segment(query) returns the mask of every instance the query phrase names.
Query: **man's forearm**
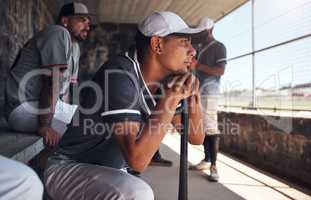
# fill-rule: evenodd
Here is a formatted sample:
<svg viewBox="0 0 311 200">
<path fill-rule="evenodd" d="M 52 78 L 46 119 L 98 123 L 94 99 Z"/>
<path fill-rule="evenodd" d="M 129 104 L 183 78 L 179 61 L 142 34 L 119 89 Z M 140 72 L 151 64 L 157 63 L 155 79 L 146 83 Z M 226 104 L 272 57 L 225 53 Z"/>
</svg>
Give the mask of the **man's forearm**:
<svg viewBox="0 0 311 200">
<path fill-rule="evenodd" d="M 40 99 L 39 106 L 41 112 L 39 115 L 39 127 L 50 127 L 55 110 L 56 103 L 58 98 L 59 91 L 58 78 L 53 78 L 49 76 L 45 76 L 41 79 L 43 79 L 43 83 L 40 95 Z M 55 75 L 59 75 L 57 74 L 52 74 Z"/>
<path fill-rule="evenodd" d="M 129 156 L 129 161 L 131 166 L 139 166 L 135 169 L 142 170 L 147 166 L 155 152 L 156 152 L 169 127 L 174 116 L 175 110 L 179 102 L 179 100 L 168 99 L 164 99 L 159 102 L 156 107 L 154 114 L 151 115 L 148 121 L 144 126 L 140 136 L 138 140 L 131 145 L 135 145 L 131 149 L 133 150 Z"/>
<path fill-rule="evenodd" d="M 171 124 L 173 118 L 175 114 L 176 108 L 179 104 L 179 100 L 171 99 L 167 98 L 169 99 L 164 99 L 158 103 L 154 112 L 150 117 L 148 121 L 145 125 L 142 134 L 142 136 L 137 143 L 137 144 L 141 145 L 142 149 L 146 149 L 146 146 L 149 146 L 152 155 L 158 148 L 158 146 L 161 142 Z M 151 140 L 152 142 L 149 141 Z"/>
</svg>

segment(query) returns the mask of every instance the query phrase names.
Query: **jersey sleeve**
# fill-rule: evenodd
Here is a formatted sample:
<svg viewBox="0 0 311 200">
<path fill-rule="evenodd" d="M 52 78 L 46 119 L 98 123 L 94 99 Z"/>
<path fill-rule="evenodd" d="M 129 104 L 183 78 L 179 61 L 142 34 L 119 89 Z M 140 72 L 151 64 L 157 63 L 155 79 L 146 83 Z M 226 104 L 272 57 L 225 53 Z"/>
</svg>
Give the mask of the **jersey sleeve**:
<svg viewBox="0 0 311 200">
<path fill-rule="evenodd" d="M 96 82 L 100 84 L 103 92 L 103 103 L 100 115 L 104 121 L 110 122 L 133 121 L 137 121 L 141 122 L 142 120 L 141 106 L 140 102 L 141 96 L 141 91 L 139 86 L 139 82 L 135 74 L 129 72 L 129 71 L 116 67 L 111 68 L 107 67 L 98 74 Z M 121 63 L 119 63 L 112 63 L 117 65 Z"/>
<path fill-rule="evenodd" d="M 215 60 L 216 64 L 224 63 L 225 64 L 227 63 L 226 58 L 227 60 L 226 50 L 225 46 L 221 43 L 217 43 L 219 44 L 215 47 L 215 54 L 216 58 Z"/>
<path fill-rule="evenodd" d="M 41 37 L 38 38 L 37 43 L 37 47 L 40 53 L 42 67 L 47 68 L 54 67 L 67 68 L 70 54 L 71 42 L 71 38 L 69 32 L 60 28 L 55 30 L 42 33 Z"/>
</svg>

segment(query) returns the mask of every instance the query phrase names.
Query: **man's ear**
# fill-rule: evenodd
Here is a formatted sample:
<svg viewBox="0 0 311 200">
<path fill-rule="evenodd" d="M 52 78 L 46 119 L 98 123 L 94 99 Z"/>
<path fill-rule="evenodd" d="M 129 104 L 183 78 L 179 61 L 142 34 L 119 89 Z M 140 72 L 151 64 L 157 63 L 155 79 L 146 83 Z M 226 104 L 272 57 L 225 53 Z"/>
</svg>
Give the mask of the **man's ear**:
<svg viewBox="0 0 311 200">
<path fill-rule="evenodd" d="M 64 16 L 62 18 L 61 16 L 60 23 L 61 25 L 65 27 L 69 26 L 68 25 L 68 21 L 69 21 L 68 17 Z"/>
<path fill-rule="evenodd" d="M 212 35 L 213 31 L 213 28 L 212 28 L 208 30 L 208 34 L 211 35 Z"/>
<path fill-rule="evenodd" d="M 156 36 L 152 36 L 150 42 L 150 44 L 152 51 L 158 54 L 161 54 L 162 52 L 162 48 L 163 44 L 162 46 L 163 39 L 160 37 Z"/>
</svg>

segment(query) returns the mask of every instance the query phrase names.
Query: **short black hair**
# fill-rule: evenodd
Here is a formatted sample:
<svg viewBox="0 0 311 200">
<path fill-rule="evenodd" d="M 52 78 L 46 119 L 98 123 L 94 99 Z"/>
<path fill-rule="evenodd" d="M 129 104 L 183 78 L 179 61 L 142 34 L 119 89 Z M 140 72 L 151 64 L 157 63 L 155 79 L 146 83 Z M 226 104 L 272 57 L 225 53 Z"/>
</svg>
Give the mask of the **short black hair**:
<svg viewBox="0 0 311 200">
<path fill-rule="evenodd" d="M 144 35 L 138 30 L 137 31 L 135 38 L 137 53 L 138 59 L 142 61 L 143 61 L 148 50 L 148 49 L 150 46 L 151 37 L 148 37 Z"/>
</svg>

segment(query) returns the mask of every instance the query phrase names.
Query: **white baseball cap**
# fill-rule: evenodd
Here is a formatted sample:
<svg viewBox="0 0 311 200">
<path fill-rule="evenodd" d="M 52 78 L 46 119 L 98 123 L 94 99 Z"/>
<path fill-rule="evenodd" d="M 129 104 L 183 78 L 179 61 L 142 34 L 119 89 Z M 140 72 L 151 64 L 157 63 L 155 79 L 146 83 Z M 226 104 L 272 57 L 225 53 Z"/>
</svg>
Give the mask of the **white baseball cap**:
<svg viewBox="0 0 311 200">
<path fill-rule="evenodd" d="M 204 28 L 206 30 L 211 30 L 209 29 L 213 28 L 214 24 L 214 21 L 211 19 L 207 17 L 203 17 L 199 22 L 198 27 Z"/>
<path fill-rule="evenodd" d="M 188 35 L 200 33 L 205 30 L 204 27 L 190 28 L 184 21 L 181 17 L 174 13 L 169 11 L 162 11 L 158 12 L 155 12 L 150 15 L 143 20 L 138 26 L 139 31 L 144 35 L 148 37 L 155 36 L 157 36 L 164 37 L 170 34 L 176 33 L 179 34 L 190 34 Z"/>
</svg>

